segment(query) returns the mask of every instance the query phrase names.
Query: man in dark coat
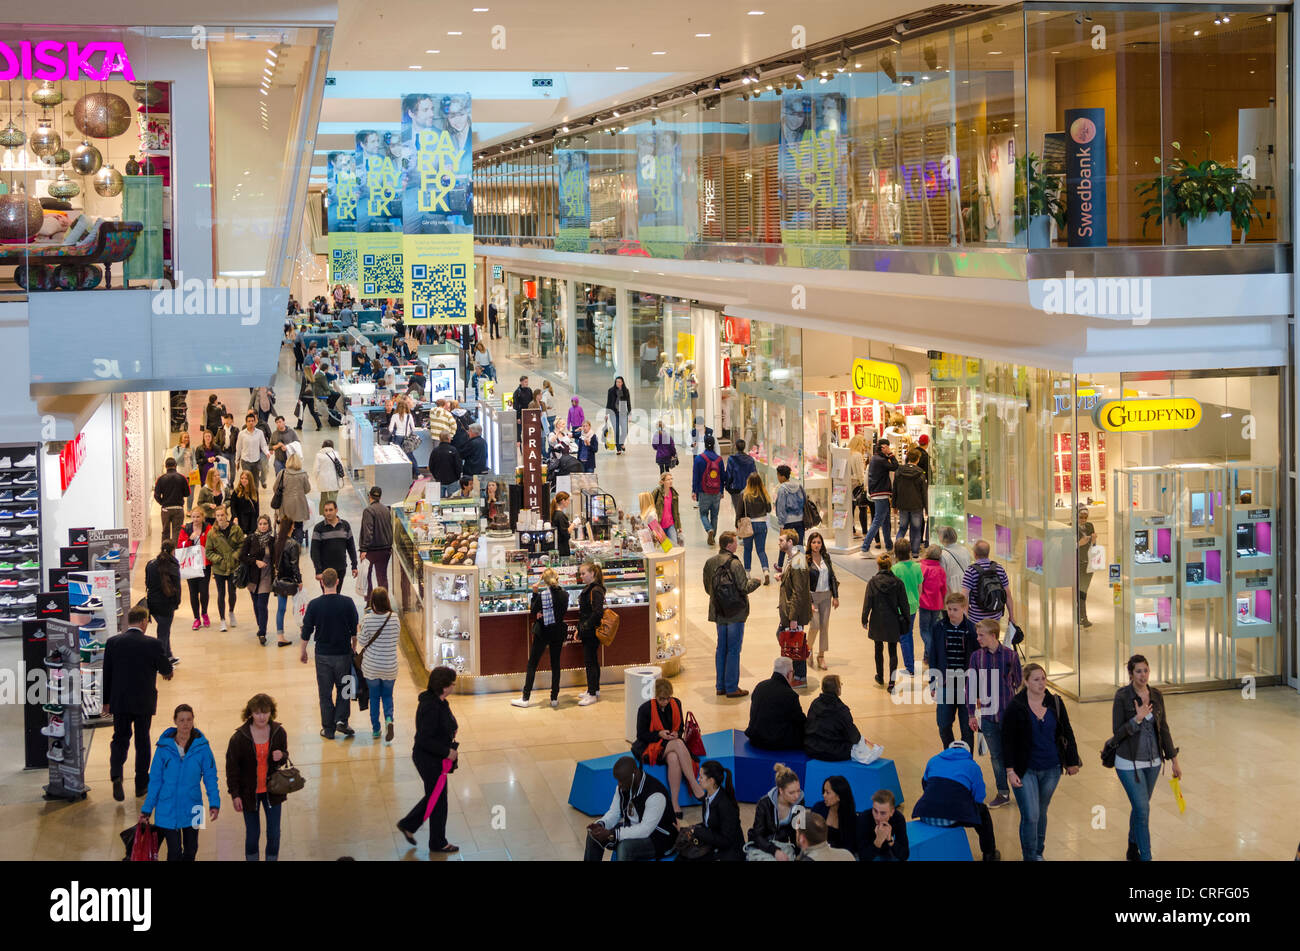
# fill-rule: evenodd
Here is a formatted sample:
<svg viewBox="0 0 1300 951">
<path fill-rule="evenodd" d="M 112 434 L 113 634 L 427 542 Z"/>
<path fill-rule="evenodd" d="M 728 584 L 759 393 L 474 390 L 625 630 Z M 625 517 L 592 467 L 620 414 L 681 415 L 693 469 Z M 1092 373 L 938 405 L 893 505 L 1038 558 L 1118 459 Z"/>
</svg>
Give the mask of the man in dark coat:
<svg viewBox="0 0 1300 951">
<path fill-rule="evenodd" d="M 121 802 L 125 799 L 122 778 L 127 752 L 134 734 L 135 762 L 135 790 L 137 798 L 147 794 L 152 746 L 150 735 L 151 721 L 157 706 L 156 674 L 171 680 L 173 668 L 160 642 L 146 634 L 150 618 L 147 608 L 135 605 L 127 614 L 128 627 L 125 632 L 110 638 L 106 643 L 103 664 L 103 715 L 112 716 L 114 727 L 110 747 L 110 775 L 115 800 Z"/>
<path fill-rule="evenodd" d="M 461 456 L 450 442 L 441 440 L 437 434 L 431 434 L 433 444 L 429 458 L 429 469 L 433 479 L 441 485 L 443 498 L 451 495 L 457 488 L 461 474 Z"/>
<path fill-rule="evenodd" d="M 486 473 L 488 469 L 487 457 L 488 449 L 486 441 L 482 435 L 482 425 L 476 422 L 469 425 L 468 429 L 469 437 L 461 449 L 462 465 L 462 474 L 467 475 L 477 475 Z"/>
<path fill-rule="evenodd" d="M 790 684 L 793 673 L 792 660 L 780 656 L 774 663 L 772 677 L 759 683 L 752 692 L 749 726 L 745 732 L 750 743 L 755 747 L 774 750 L 803 750 L 806 719 L 798 695 Z"/>
</svg>

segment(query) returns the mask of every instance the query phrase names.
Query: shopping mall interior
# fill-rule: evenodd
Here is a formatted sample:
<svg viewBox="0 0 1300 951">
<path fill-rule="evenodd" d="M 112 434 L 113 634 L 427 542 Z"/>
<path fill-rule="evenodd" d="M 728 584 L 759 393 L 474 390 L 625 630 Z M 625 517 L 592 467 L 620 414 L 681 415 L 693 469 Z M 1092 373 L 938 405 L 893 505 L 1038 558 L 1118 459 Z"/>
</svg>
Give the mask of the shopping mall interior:
<svg viewBox="0 0 1300 951">
<path fill-rule="evenodd" d="M 218 14 L 194 0 L 126 0 L 110 28 L 72 4 L 0 25 L 0 340 L 13 365 L 0 381 L 0 859 L 86 861 L 180 857 L 216 860 L 552 861 L 612 858 L 1249 861 L 1296 858 L 1297 725 L 1295 280 L 1292 250 L 1295 22 L 1290 4 L 770 2 L 628 4 L 403 1 L 269 2 Z M 929 691 L 1002 669 L 990 715 Z M 940 622 L 951 594 L 996 627 L 990 646 Z M 737 804 L 740 839 L 718 825 L 714 794 Z M 740 609 L 729 599 L 727 533 L 735 533 Z M 788 744 L 759 737 L 777 702 Z M 589 563 L 598 566 L 606 611 L 592 609 Z M 793 770 L 806 810 L 792 804 L 779 762 Z M 319 576 L 342 566 L 337 599 Z M 961 818 L 936 802 L 959 791 Z M 989 595 L 978 554 L 996 563 Z"/>
</svg>

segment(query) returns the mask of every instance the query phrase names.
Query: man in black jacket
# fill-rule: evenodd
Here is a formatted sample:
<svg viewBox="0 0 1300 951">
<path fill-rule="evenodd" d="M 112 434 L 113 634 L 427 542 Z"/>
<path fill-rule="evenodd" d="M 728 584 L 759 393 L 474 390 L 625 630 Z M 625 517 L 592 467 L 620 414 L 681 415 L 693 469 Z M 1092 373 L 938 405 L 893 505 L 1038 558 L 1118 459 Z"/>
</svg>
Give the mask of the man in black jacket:
<svg viewBox="0 0 1300 951">
<path fill-rule="evenodd" d="M 761 749 L 802 751 L 806 720 L 798 695 L 790 684 L 793 673 L 792 661 L 786 657 L 778 657 L 774 663 L 772 677 L 758 684 L 752 694 L 749 724 L 745 733 L 751 744 Z"/>
<path fill-rule="evenodd" d="M 223 415 L 221 425 L 215 437 L 215 444 L 218 449 L 227 459 L 229 477 L 232 481 L 237 476 L 236 453 L 238 437 L 241 430 L 235 426 L 233 414 L 227 413 Z"/>
<path fill-rule="evenodd" d="M 103 665 L 103 715 L 112 716 L 114 727 L 110 747 L 110 773 L 114 799 L 120 802 L 125 799 L 122 778 L 127 752 L 134 734 L 135 762 L 135 793 L 138 798 L 147 794 L 152 747 L 150 733 L 151 721 L 157 706 L 156 674 L 171 680 L 173 667 L 159 641 L 146 635 L 150 617 L 147 607 L 135 606 L 127 614 L 128 629 L 123 633 L 110 638 L 105 645 Z"/>
<path fill-rule="evenodd" d="M 430 451 L 428 468 L 434 481 L 440 482 L 442 498 L 454 493 L 459 483 L 461 472 L 461 460 L 460 455 L 452 444 L 441 439 L 437 433 L 431 433 L 432 447 Z"/>
<path fill-rule="evenodd" d="M 471 476 L 483 474 L 488 471 L 487 457 L 488 449 L 486 441 L 482 435 L 482 425 L 476 422 L 469 425 L 468 430 L 469 437 L 461 450 L 462 466 L 462 474 Z"/>
<path fill-rule="evenodd" d="M 324 518 L 315 525 L 311 534 L 310 554 L 315 570 L 316 580 L 324 585 L 322 578 L 326 570 L 332 568 L 340 580 L 346 574 L 347 562 L 351 562 L 352 578 L 357 576 L 357 556 L 354 538 L 348 521 L 338 518 L 336 501 L 326 501 L 321 507 Z"/>
<path fill-rule="evenodd" d="M 512 395 L 512 405 L 517 415 L 517 442 L 521 439 L 522 429 L 522 411 L 529 408 L 534 398 L 533 390 L 528 386 L 528 376 L 521 376 L 519 385 Z"/>
<path fill-rule="evenodd" d="M 300 662 L 308 663 L 308 642 L 314 634 L 316 638 L 315 663 L 322 725 L 320 736 L 332 740 L 338 731 L 351 738 L 356 731 L 348 725 L 352 693 L 350 679 L 355 677 L 353 659 L 359 622 L 355 601 L 339 594 L 340 575 L 332 568 L 326 568 L 321 577 L 323 594 L 309 602 L 302 622 L 301 635 L 302 644 Z"/>
<path fill-rule="evenodd" d="M 617 760 L 612 770 L 617 785 L 610 808 L 600 819 L 588 826 L 584 860 L 600 862 L 606 849 L 615 850 L 619 861 L 648 861 L 660 858 L 675 844 L 677 833 L 676 818 L 668 808 L 668 791 L 662 783 L 639 768 L 631 756 Z"/>
<path fill-rule="evenodd" d="M 897 538 L 903 538 L 905 534 L 910 534 L 911 552 L 913 560 L 919 557 L 924 529 L 925 513 L 928 508 L 928 482 L 919 464 L 921 450 L 914 448 L 907 453 L 907 461 L 896 469 L 893 482 L 893 505 L 899 516 Z"/>
<path fill-rule="evenodd" d="M 169 457 L 164 462 L 165 471 L 156 481 L 152 495 L 161 508 L 161 535 L 163 540 L 169 540 L 175 545 L 184 519 L 184 506 L 188 500 L 190 487 L 188 479 L 177 471 L 176 459 Z"/>
<path fill-rule="evenodd" d="M 379 486 L 373 486 L 369 491 L 370 504 L 362 512 L 359 547 L 361 560 L 369 562 L 367 590 L 372 590 L 376 587 L 388 588 L 387 571 L 393 543 L 392 512 L 381 502 L 382 490 Z"/>
<path fill-rule="evenodd" d="M 886 551 L 892 547 L 890 535 L 890 505 L 892 496 L 891 473 L 897 470 L 898 464 L 888 440 L 881 438 L 877 443 L 867 469 L 867 494 L 873 509 L 873 520 L 862 542 L 861 552 L 869 552 L 879 530 L 883 532 L 883 540 Z"/>
</svg>

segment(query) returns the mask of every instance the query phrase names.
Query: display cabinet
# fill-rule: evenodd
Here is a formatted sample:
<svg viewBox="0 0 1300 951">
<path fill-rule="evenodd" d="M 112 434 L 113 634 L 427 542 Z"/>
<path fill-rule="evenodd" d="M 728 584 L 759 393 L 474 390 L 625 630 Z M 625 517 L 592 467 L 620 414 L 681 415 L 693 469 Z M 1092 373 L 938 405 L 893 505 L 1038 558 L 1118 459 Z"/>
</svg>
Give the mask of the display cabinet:
<svg viewBox="0 0 1300 951">
<path fill-rule="evenodd" d="M 1018 581 L 1017 600 L 1017 621 L 1025 627 L 1028 638 L 1026 648 L 1030 655 L 1044 665 L 1050 679 L 1068 676 L 1074 672 L 1074 624 L 1077 559 L 1074 527 L 1058 521 L 1047 522 L 1022 520 L 1018 523 L 1024 531 L 1024 544 L 1020 562 L 1023 571 L 1010 574 L 1014 583 Z M 995 539 L 999 529 L 995 526 Z"/>
<path fill-rule="evenodd" d="M 1172 468 L 1150 466 L 1114 470 L 1115 515 L 1113 544 L 1121 574 L 1121 595 L 1117 604 L 1114 674 L 1116 684 L 1122 682 L 1120 665 L 1134 650 L 1148 655 L 1154 679 L 1172 683 L 1180 677 L 1179 634 L 1173 613 L 1177 594 L 1176 574 L 1181 567 L 1175 545 L 1177 524 L 1178 472 Z"/>
<path fill-rule="evenodd" d="M 1278 506 L 1276 468 L 1247 465 L 1230 465 L 1225 467 L 1228 486 L 1228 526 L 1232 534 L 1233 571 L 1237 572 L 1270 569 L 1276 565 L 1276 534 Z"/>
</svg>

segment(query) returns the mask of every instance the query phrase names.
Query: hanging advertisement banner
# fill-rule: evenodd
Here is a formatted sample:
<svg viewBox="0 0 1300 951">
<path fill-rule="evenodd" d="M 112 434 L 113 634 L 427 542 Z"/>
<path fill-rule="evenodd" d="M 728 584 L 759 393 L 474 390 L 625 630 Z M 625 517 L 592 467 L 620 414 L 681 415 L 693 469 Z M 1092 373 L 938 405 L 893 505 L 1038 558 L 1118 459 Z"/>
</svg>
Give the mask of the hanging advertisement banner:
<svg viewBox="0 0 1300 951">
<path fill-rule="evenodd" d="M 682 168 L 680 134 L 674 131 L 651 131 L 637 134 L 637 197 L 639 242 L 652 257 L 683 258 L 687 239 L 682 203 Z"/>
<path fill-rule="evenodd" d="M 1014 134 L 988 135 L 984 148 L 979 154 L 978 174 L 984 240 L 1006 243 L 1013 242 L 1015 235 L 1014 206 L 1015 188 L 1016 142 Z"/>
<path fill-rule="evenodd" d="M 362 130 L 356 134 L 356 165 L 358 173 L 357 236 L 358 275 L 361 298 L 400 296 L 402 292 L 402 252 L 401 147 L 395 133 L 384 133 L 374 130 Z"/>
<path fill-rule="evenodd" d="M 589 250 L 590 224 L 589 157 L 585 150 L 556 150 L 556 157 L 559 174 L 559 224 L 555 247 L 557 251 L 585 253 Z"/>
<path fill-rule="evenodd" d="M 327 224 L 329 247 L 329 283 L 356 284 L 359 280 L 356 233 L 359 187 L 355 151 L 337 151 L 328 154 L 327 182 Z"/>
<path fill-rule="evenodd" d="M 472 157 L 472 100 L 468 93 L 439 94 L 413 93 L 402 98 L 401 152 L 405 160 L 401 207 L 403 232 L 401 260 L 405 321 L 410 324 L 463 324 L 472 322 L 471 287 L 474 272 L 473 243 Z"/>
<path fill-rule="evenodd" d="M 1107 152 L 1105 125 L 1105 110 L 1101 108 L 1065 109 L 1066 139 L 1066 170 L 1068 229 L 1068 245 L 1072 247 L 1095 247 L 1108 245 L 1106 172 Z"/>
<path fill-rule="evenodd" d="M 540 409 L 525 409 L 519 414 L 521 426 L 521 449 L 522 489 L 521 510 L 529 510 L 540 513 L 542 509 L 542 488 L 544 484 L 543 461 L 543 434 Z"/>
<path fill-rule="evenodd" d="M 832 269 L 847 269 L 848 206 L 847 99 L 841 92 L 809 93 L 791 90 L 781 97 L 780 149 L 778 159 L 781 217 L 781 241 L 786 247 L 784 264 Z"/>
</svg>

